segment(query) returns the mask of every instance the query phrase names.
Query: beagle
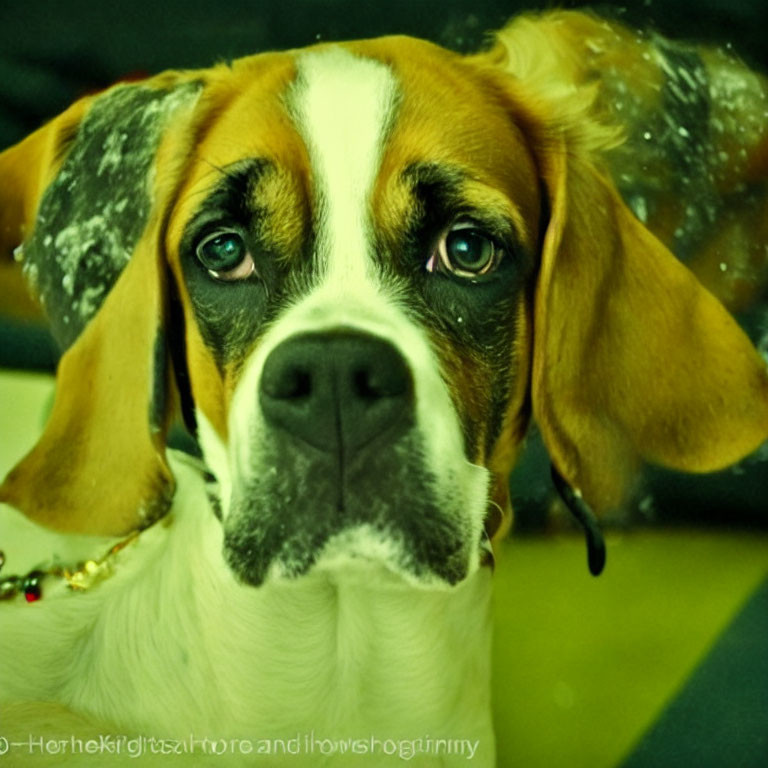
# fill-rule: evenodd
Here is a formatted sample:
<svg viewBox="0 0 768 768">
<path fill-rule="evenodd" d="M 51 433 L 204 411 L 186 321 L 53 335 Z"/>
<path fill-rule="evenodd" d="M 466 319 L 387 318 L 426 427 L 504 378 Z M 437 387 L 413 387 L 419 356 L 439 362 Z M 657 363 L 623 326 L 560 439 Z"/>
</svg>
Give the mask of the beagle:
<svg viewBox="0 0 768 768">
<path fill-rule="evenodd" d="M 486 51 L 464 57 L 419 40 L 395 37 L 262 54 L 203 70 L 171 72 L 85 98 L 0 157 L 0 255 L 14 255 L 63 349 L 53 408 L 43 435 L 2 484 L 0 683 L 5 728 L 60 738 L 55 764 L 90 764 L 79 736 L 115 738 L 100 766 L 142 744 L 146 761 L 203 760 L 206 739 L 241 765 L 376 765 L 406 758 L 424 766 L 495 765 L 489 666 L 492 543 L 506 532 L 511 516 L 507 480 L 533 416 L 549 451 L 558 487 L 587 528 L 592 570 L 601 570 L 603 555 L 592 515 L 619 506 L 641 461 L 703 473 L 734 463 L 768 439 L 768 368 L 732 315 L 767 288 L 768 84 L 726 53 L 676 44 L 579 13 L 556 12 L 513 20 Z M 178 414 L 201 448 L 201 460 L 167 448 L 169 429 Z M 17 746 L 17 759 L 42 760 L 45 750 Z"/>
</svg>

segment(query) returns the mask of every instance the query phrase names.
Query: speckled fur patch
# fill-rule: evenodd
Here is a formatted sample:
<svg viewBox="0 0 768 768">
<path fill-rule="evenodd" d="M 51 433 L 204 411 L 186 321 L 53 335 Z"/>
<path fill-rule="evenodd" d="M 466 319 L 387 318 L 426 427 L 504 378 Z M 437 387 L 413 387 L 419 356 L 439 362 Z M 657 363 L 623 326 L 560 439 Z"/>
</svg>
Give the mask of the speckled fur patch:
<svg viewBox="0 0 768 768">
<path fill-rule="evenodd" d="M 34 292 L 41 298 L 50 320 L 53 333 L 62 348 L 69 347 L 96 312 L 128 261 L 146 225 L 151 207 L 151 186 L 153 162 L 164 126 L 175 110 L 196 96 L 200 84 L 191 83 L 169 90 L 161 90 L 135 85 L 118 86 L 96 100 L 79 127 L 60 171 L 43 195 L 33 233 L 24 246 L 24 272 Z"/>
<path fill-rule="evenodd" d="M 734 189 L 729 179 L 745 176 L 748 153 L 764 139 L 768 97 L 759 77 L 722 52 L 709 52 L 706 59 L 695 49 L 654 36 L 642 58 L 656 62 L 661 75 L 656 106 L 652 108 L 627 82 L 627 73 L 611 65 L 600 73 L 602 109 L 625 128 L 628 140 L 607 155 L 613 178 L 623 197 L 638 219 L 657 233 L 681 260 L 688 261 L 722 223 L 727 207 L 734 202 L 739 209 L 754 204 L 754 191 L 744 183 Z M 675 209 L 675 227 L 667 233 L 658 221 Z"/>
</svg>

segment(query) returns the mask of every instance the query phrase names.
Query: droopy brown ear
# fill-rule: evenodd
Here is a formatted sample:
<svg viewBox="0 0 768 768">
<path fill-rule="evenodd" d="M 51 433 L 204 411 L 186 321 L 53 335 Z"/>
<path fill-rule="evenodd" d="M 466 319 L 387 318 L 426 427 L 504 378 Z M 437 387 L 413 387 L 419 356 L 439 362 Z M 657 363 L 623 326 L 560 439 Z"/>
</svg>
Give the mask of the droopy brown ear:
<svg viewBox="0 0 768 768">
<path fill-rule="evenodd" d="M 161 514 L 173 492 L 172 478 L 164 458 L 164 424 L 156 422 L 158 414 L 152 415 L 152 393 L 165 387 L 163 366 L 156 368 L 157 354 L 162 354 L 161 324 L 164 312 L 163 300 L 164 277 L 157 256 L 156 232 L 150 231 L 138 246 L 129 264 L 99 311 L 61 360 L 57 375 L 55 404 L 44 433 L 31 452 L 11 471 L 0 488 L 0 500 L 16 507 L 38 522 L 57 529 L 98 534 L 118 534 L 140 527 Z"/>
<path fill-rule="evenodd" d="M 5 254 L 23 242 L 24 274 L 42 300 L 58 341 L 67 349 L 58 367 L 55 404 L 44 434 L 29 454 L 10 472 L 0 488 L 0 501 L 16 507 L 42 525 L 81 533 L 120 534 L 148 524 L 166 509 L 174 486 L 164 455 L 168 392 L 164 324 L 166 312 L 166 272 L 163 248 L 163 225 L 189 132 L 189 114 L 200 85 L 185 76 L 164 75 L 142 84 L 115 87 L 101 96 L 88 98 L 20 144 L 0 155 L 0 247 Z"/>
<path fill-rule="evenodd" d="M 639 459 L 687 472 L 711 472 L 735 462 L 768 439 L 768 369 L 743 332 L 719 302 L 701 286 L 692 274 L 630 213 L 611 184 L 598 174 L 590 162 L 570 152 L 563 143 L 551 146 L 540 160 L 551 206 L 535 300 L 535 332 L 532 383 L 533 409 L 551 457 L 565 479 L 600 511 L 618 505 Z"/>
</svg>

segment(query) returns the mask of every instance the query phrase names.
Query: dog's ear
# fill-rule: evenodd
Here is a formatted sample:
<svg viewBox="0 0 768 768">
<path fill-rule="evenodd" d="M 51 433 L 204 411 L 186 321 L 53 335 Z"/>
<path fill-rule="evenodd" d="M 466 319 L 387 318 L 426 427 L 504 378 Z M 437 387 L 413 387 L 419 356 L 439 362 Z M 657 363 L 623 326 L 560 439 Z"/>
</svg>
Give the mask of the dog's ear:
<svg viewBox="0 0 768 768">
<path fill-rule="evenodd" d="M 715 471 L 737 461 L 768 439 L 768 368 L 730 314 L 629 210 L 599 163 L 600 153 L 620 141 L 616 131 L 594 119 L 595 86 L 579 80 L 580 57 L 564 33 L 595 22 L 582 14 L 565 13 L 544 21 L 525 17 L 499 33 L 495 49 L 474 59 L 489 72 L 506 74 L 503 83 L 514 119 L 523 128 L 538 165 L 549 206 L 534 301 L 532 388 L 533 411 L 553 463 L 565 481 L 599 511 L 619 506 L 640 460 L 687 472 Z"/>
<path fill-rule="evenodd" d="M 9 474 L 0 488 L 0 500 L 18 508 L 39 523 L 62 530 L 115 535 L 146 525 L 164 511 L 173 493 L 173 480 L 163 453 L 169 401 L 164 325 L 167 312 L 164 224 L 191 133 L 192 113 L 201 84 L 190 76 L 170 73 L 141 83 L 118 86 L 98 96 L 86 98 L 24 141 L 0 155 L 0 259 L 15 250 L 30 286 L 42 301 L 57 340 L 66 349 L 58 368 L 55 403 L 43 435 L 28 455 Z"/>
<path fill-rule="evenodd" d="M 562 147 L 550 150 L 541 163 L 551 206 L 535 297 L 532 387 L 533 410 L 551 457 L 565 479 L 599 510 L 618 506 L 639 459 L 686 472 L 710 472 L 736 462 L 768 438 L 768 369 L 742 330 L 724 308 L 668 250 L 629 211 L 612 185 L 585 161 Z"/>
</svg>

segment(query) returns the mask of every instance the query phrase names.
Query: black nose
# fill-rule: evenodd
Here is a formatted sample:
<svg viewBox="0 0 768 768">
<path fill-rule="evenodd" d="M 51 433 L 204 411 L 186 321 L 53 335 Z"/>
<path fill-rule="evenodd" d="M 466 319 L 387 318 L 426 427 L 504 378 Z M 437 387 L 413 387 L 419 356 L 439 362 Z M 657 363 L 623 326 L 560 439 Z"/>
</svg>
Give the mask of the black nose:
<svg viewBox="0 0 768 768">
<path fill-rule="evenodd" d="M 351 332 L 326 332 L 296 336 L 282 342 L 268 355 L 263 368 L 260 387 L 260 404 L 267 422 L 324 451 L 340 451 L 345 455 L 363 446 L 411 413 L 413 400 L 413 386 L 408 366 L 401 355 L 390 343 L 368 334 Z"/>
</svg>

